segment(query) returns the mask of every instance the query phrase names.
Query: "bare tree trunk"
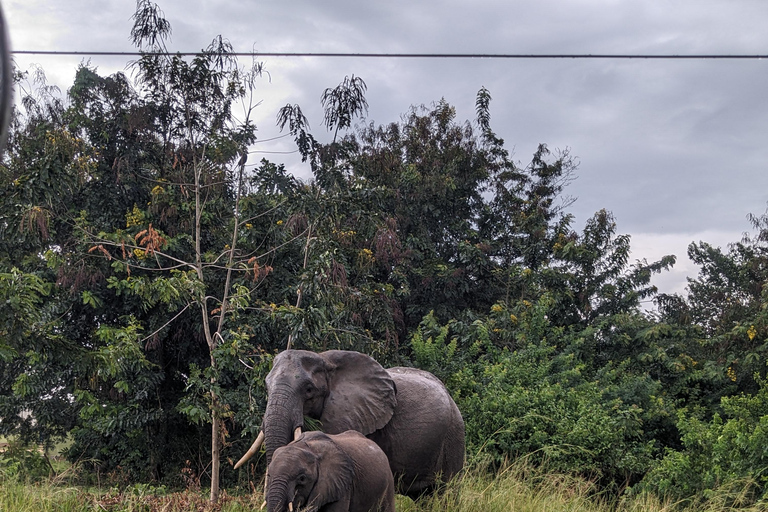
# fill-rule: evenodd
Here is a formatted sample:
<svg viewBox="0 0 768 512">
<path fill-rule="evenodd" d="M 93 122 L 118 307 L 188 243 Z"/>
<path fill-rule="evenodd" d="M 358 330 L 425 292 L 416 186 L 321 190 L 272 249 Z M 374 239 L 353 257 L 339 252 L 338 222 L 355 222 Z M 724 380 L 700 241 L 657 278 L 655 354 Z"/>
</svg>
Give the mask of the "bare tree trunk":
<svg viewBox="0 0 768 512">
<path fill-rule="evenodd" d="M 210 503 L 218 503 L 220 487 L 219 483 L 220 463 L 220 420 L 218 412 L 218 398 L 213 388 L 216 382 L 215 376 L 211 376 L 211 425 L 211 474 Z M 201 283 L 205 283 L 203 268 L 201 244 L 201 222 L 204 205 L 201 199 L 201 180 L 202 166 L 196 157 L 193 165 L 195 188 L 195 267 L 198 278 Z M 217 344 L 215 335 L 211 333 L 206 294 L 202 299 L 201 306 L 201 313 L 204 333 L 209 350 L 211 365 L 214 370 L 216 366 L 214 352 Z"/>
<path fill-rule="evenodd" d="M 216 367 L 215 359 L 213 353 L 216 343 L 216 337 L 221 338 L 222 331 L 228 306 L 228 298 L 239 225 L 239 201 L 241 196 L 243 172 L 247 157 L 247 152 L 244 157 L 240 160 L 239 173 L 235 204 L 233 235 L 229 253 L 227 274 L 220 311 L 219 319 L 216 334 L 212 336 L 211 355 L 211 363 L 212 369 Z M 212 467 L 210 497 L 210 503 L 218 503 L 220 485 L 220 430 L 221 420 L 219 416 L 219 403 L 215 391 L 211 389 L 212 407 Z M 215 382 L 215 378 L 211 377 L 212 389 Z"/>
<path fill-rule="evenodd" d="M 211 391 L 212 405 L 212 437 L 211 474 L 210 497 L 210 502 L 214 504 L 218 502 L 220 487 L 220 420 L 218 412 L 218 399 L 214 390 Z"/>
</svg>

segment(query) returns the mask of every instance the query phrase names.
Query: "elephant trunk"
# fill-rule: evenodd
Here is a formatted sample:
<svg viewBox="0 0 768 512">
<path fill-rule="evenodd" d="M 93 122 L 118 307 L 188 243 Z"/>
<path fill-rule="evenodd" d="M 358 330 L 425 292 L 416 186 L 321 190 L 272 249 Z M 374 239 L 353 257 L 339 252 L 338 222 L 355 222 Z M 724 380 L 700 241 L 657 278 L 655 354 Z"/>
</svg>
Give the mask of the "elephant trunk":
<svg viewBox="0 0 768 512">
<path fill-rule="evenodd" d="M 267 512 L 284 512 L 290 508 L 293 508 L 290 498 L 289 493 L 290 492 L 288 483 L 284 480 L 280 479 L 269 479 L 266 496 Z"/>
<path fill-rule="evenodd" d="M 286 445 L 292 441 L 295 428 L 303 426 L 303 404 L 291 390 L 273 390 L 269 398 L 262 425 L 265 436 L 264 444 L 267 457 L 267 464 L 271 462 L 274 451 L 278 448 Z"/>
</svg>

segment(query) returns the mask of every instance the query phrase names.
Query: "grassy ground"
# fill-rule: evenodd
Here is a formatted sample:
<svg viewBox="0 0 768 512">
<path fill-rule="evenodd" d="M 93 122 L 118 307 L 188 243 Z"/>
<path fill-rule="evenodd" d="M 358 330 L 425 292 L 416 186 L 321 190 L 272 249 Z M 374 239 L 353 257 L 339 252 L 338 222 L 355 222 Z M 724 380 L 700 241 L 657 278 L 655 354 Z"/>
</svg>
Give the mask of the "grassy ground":
<svg viewBox="0 0 768 512">
<path fill-rule="evenodd" d="M 48 484 L 42 485 L 27 485 L 16 482 L 10 483 L 0 483 L 0 512 L 149 512 L 159 511 L 166 512 L 200 511 L 241 512 L 257 510 L 261 504 L 249 497 L 231 497 L 224 493 L 217 507 L 211 507 L 203 493 L 187 492 L 164 494 L 137 494 L 117 492 L 98 493 L 74 487 L 60 487 Z"/>
<path fill-rule="evenodd" d="M 705 505 L 682 507 L 660 501 L 653 496 L 640 496 L 607 503 L 596 494 L 593 486 L 589 482 L 568 476 L 541 473 L 521 465 L 512 465 L 494 475 L 477 470 L 471 470 L 451 483 L 444 493 L 413 502 L 408 498 L 397 496 L 397 512 L 512 512 L 694 512 L 709 512 L 729 510 L 716 502 Z M 223 491 L 220 505 L 211 508 L 204 492 L 186 492 L 168 493 L 163 490 L 140 484 L 121 491 L 103 491 L 87 490 L 52 481 L 36 484 L 27 484 L 0 474 L 0 512 L 171 512 L 194 511 L 240 512 L 258 510 L 263 500 L 262 495 L 232 496 Z M 744 512 L 753 512 L 766 509 L 754 507 L 739 509 Z"/>
<path fill-rule="evenodd" d="M 447 511 L 468 512 L 658 512 L 710 512 L 730 510 L 721 503 L 712 502 L 708 505 L 697 504 L 686 506 L 662 501 L 652 495 L 619 498 L 601 496 L 590 482 L 575 477 L 541 472 L 521 464 L 514 464 L 495 474 L 471 469 L 459 479 L 451 483 L 445 493 L 420 500 L 416 503 L 398 496 L 398 512 L 443 512 Z M 741 512 L 756 512 L 765 508 L 742 508 Z"/>
</svg>

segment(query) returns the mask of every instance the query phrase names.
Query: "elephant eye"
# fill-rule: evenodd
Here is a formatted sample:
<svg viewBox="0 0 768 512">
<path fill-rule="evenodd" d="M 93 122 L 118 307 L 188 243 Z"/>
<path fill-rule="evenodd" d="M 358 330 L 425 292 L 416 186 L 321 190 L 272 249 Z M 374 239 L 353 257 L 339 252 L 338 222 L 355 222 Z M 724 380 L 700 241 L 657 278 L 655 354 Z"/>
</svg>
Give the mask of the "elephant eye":
<svg viewBox="0 0 768 512">
<path fill-rule="evenodd" d="M 302 474 L 297 477 L 297 483 L 302 484 L 302 485 L 306 483 L 307 479 L 306 475 Z"/>
</svg>

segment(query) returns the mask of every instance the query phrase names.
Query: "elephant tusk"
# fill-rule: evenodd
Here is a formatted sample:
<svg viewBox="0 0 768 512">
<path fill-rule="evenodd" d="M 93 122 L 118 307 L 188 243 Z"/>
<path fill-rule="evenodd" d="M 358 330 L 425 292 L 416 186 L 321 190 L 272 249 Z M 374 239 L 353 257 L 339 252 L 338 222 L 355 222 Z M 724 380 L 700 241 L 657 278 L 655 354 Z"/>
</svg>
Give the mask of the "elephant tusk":
<svg viewBox="0 0 768 512">
<path fill-rule="evenodd" d="M 288 506 L 289 512 L 293 512 L 293 503 L 291 502 L 289 502 Z"/>
<path fill-rule="evenodd" d="M 301 427 L 296 427 L 296 428 L 294 431 L 294 438 L 293 440 L 295 441 L 301 436 L 302 432 L 302 431 Z"/>
<path fill-rule="evenodd" d="M 248 451 L 244 455 L 237 463 L 234 467 L 234 469 L 237 469 L 243 465 L 260 449 L 264 441 L 265 437 L 263 430 L 262 430 Z"/>
<path fill-rule="evenodd" d="M 267 503 L 266 500 L 264 500 L 260 508 L 260 510 L 262 510 L 266 507 Z"/>
</svg>

